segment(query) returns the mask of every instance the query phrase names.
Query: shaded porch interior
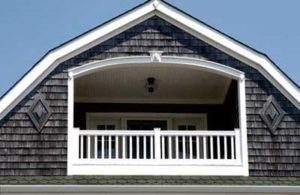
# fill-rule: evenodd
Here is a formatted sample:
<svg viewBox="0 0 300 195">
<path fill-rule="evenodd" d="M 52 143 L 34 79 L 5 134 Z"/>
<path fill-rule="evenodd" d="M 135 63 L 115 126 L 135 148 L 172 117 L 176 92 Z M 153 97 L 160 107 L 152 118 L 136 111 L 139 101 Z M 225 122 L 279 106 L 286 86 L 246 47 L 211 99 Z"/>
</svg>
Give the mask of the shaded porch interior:
<svg viewBox="0 0 300 195">
<path fill-rule="evenodd" d="M 113 68 L 96 72 L 79 78 L 75 80 L 74 128 L 87 129 L 87 113 L 121 113 L 177 113 L 206 114 L 207 120 L 207 130 L 232 130 L 239 127 L 238 98 L 237 85 L 237 81 L 218 74 L 188 68 L 184 68 L 164 66 L 142 66 Z M 154 92 L 148 92 L 147 85 L 147 78 L 155 78 Z"/>
<path fill-rule="evenodd" d="M 79 141 L 80 151 L 79 158 L 84 159 L 88 158 L 103 159 L 153 159 L 158 152 L 154 145 L 159 144 L 159 158 L 171 160 L 176 159 L 236 159 L 234 149 L 236 137 L 234 130 L 239 128 L 239 122 L 237 81 L 227 77 L 206 71 L 174 66 L 153 65 L 127 66 L 101 70 L 76 79 L 75 83 L 74 127 L 84 130 L 95 130 L 93 135 L 82 135 Z M 159 138 L 156 137 L 155 129 L 159 128 Z M 101 130 L 105 130 L 111 134 L 101 134 Z M 215 131 L 222 132 L 219 136 Z M 158 144 L 156 139 L 161 139 Z M 212 134 L 206 133 L 211 130 Z M 226 131 L 230 131 L 229 135 Z M 127 133 L 122 130 L 127 130 Z"/>
</svg>

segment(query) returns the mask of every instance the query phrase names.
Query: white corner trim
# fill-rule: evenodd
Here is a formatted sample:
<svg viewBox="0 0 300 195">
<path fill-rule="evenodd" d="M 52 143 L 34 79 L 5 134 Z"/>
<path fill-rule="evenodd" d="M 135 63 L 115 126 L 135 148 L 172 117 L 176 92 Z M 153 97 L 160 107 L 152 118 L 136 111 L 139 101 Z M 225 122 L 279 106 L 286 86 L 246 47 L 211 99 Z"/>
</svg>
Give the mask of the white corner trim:
<svg viewBox="0 0 300 195">
<path fill-rule="evenodd" d="M 300 89 L 281 72 L 269 59 L 257 52 L 220 33 L 209 27 L 199 22 L 187 15 L 171 7 L 162 1 L 158 0 L 152 0 L 116 19 L 87 33 L 72 41 L 52 51 L 46 56 L 18 83 L 0 100 L 0 120 L 12 109 L 32 90 L 57 66 L 62 62 L 114 36 L 152 16 L 157 15 L 163 18 L 169 22 L 181 28 L 221 50 L 252 66 L 258 70 L 268 79 L 300 110 Z"/>
<path fill-rule="evenodd" d="M 157 194 L 180 194 L 178 193 L 187 194 L 203 194 L 220 195 L 225 193 L 232 194 L 243 194 L 247 195 L 252 194 L 260 194 L 279 195 L 300 194 L 300 186 L 278 186 L 238 185 L 227 186 L 221 185 L 4 185 L 0 186 L 2 194 L 11 194 L 16 193 L 20 194 L 41 193 L 47 193 L 58 194 L 65 193 L 92 194 L 96 193 L 115 194 L 134 194 L 138 193 Z"/>
<path fill-rule="evenodd" d="M 241 77 L 241 78 L 238 83 L 238 96 L 239 116 L 239 126 L 241 130 L 240 133 L 241 133 L 240 138 L 240 143 L 242 143 L 237 145 L 241 145 L 241 148 L 242 149 L 238 150 L 242 152 L 240 153 L 243 166 L 243 175 L 245 176 L 249 176 L 249 172 L 248 155 L 248 143 L 247 139 L 248 135 L 247 130 L 247 120 L 246 107 L 246 103 L 245 78 L 243 74 Z"/>
</svg>

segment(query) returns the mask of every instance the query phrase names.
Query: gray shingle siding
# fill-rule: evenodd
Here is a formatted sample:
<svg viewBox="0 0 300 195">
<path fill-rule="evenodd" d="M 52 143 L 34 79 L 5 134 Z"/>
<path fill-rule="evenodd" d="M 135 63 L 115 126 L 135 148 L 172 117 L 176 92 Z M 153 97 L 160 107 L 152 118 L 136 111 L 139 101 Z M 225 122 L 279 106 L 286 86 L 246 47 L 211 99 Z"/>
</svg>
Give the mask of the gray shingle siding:
<svg viewBox="0 0 300 195">
<path fill-rule="evenodd" d="M 78 66 L 92 61 L 115 57 L 125 56 L 148 55 L 149 50 L 163 50 L 165 55 L 185 56 L 205 59 L 221 63 L 245 72 L 246 78 L 247 120 L 248 132 L 249 166 L 250 176 L 300 176 L 300 111 L 294 106 L 265 78 L 258 71 L 183 31 L 158 17 L 154 17 L 142 23 L 61 64 L 0 122 L 0 175 L 66 175 L 67 159 L 67 70 L 72 67 Z M 258 114 L 269 95 L 273 95 L 283 109 L 287 113 L 279 125 L 276 136 L 272 136 Z M 29 107 L 37 93 L 43 94 L 50 105 L 52 115 L 40 134 L 36 131 L 27 114 Z"/>
</svg>

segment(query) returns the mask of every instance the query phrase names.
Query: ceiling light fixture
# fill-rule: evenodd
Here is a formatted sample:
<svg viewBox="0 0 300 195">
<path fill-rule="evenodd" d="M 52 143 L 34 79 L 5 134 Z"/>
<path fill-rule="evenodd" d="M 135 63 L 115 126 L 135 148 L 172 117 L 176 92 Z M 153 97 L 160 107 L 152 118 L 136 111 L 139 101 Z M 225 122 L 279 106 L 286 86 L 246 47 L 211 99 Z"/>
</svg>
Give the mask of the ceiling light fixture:
<svg viewBox="0 0 300 195">
<path fill-rule="evenodd" d="M 152 77 L 148 77 L 150 78 L 147 78 L 145 88 L 147 89 L 149 93 L 153 93 L 156 88 L 157 88 L 156 79 Z"/>
</svg>

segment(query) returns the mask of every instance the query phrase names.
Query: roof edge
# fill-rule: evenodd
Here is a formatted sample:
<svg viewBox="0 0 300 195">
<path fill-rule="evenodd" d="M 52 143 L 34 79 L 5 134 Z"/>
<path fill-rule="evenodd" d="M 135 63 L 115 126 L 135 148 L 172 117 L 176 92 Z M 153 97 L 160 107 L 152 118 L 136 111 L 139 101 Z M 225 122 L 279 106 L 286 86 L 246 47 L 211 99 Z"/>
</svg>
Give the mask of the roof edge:
<svg viewBox="0 0 300 195">
<path fill-rule="evenodd" d="M 102 192 L 111 193 L 152 193 L 205 193 L 235 193 L 244 194 L 255 193 L 259 194 L 260 193 L 277 194 L 281 193 L 288 194 L 300 194 L 300 186 L 264 186 L 252 185 L 254 186 L 246 185 L 234 185 L 230 186 L 226 185 L 2 185 L 0 187 L 2 193 L 63 193 L 70 193 L 74 192 L 79 193 L 98 193 Z"/>
</svg>

